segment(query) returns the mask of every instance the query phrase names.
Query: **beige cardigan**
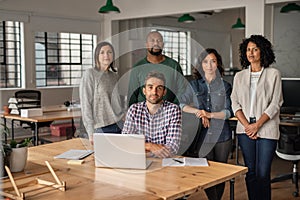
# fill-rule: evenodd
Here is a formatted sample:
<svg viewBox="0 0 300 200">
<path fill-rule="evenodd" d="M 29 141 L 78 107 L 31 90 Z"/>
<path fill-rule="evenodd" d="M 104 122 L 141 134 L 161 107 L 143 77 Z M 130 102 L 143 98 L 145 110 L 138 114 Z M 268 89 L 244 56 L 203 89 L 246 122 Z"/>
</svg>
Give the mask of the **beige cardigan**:
<svg viewBox="0 0 300 200">
<path fill-rule="evenodd" d="M 256 98 L 256 102 L 254 104 L 254 111 L 256 119 L 259 119 L 263 113 L 267 114 L 269 116 L 270 120 L 265 123 L 259 130 L 257 134 L 258 137 L 263 138 L 274 139 L 278 140 L 280 135 L 279 128 L 279 123 L 280 121 L 279 116 L 280 112 L 280 108 L 283 102 L 282 91 L 281 78 L 281 74 L 277 69 L 269 67 L 270 68 L 264 68 L 260 77 L 257 84 Z M 233 90 L 231 96 L 233 113 L 234 112 L 235 114 L 238 110 L 242 110 L 246 118 L 249 119 L 250 105 L 250 69 L 244 69 L 236 74 L 234 78 L 233 86 Z M 243 125 L 239 121 L 236 130 L 237 134 L 245 133 Z"/>
</svg>

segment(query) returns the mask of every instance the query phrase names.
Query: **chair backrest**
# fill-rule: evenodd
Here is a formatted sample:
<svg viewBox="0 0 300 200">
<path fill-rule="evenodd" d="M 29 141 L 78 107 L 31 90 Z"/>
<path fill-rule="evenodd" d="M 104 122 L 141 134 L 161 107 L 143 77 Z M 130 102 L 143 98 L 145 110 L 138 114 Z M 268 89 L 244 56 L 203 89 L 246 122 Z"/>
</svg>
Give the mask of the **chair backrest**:
<svg viewBox="0 0 300 200">
<path fill-rule="evenodd" d="M 200 120 L 194 114 L 182 112 L 182 135 L 181 140 L 180 147 L 178 151 L 178 155 L 190 156 L 191 157 L 197 157 L 199 153 L 198 152 L 202 143 L 197 139 L 201 139 L 199 137 L 201 126 L 202 125 Z"/>
<path fill-rule="evenodd" d="M 15 97 L 18 98 L 30 99 L 33 101 L 27 102 L 25 103 L 28 104 L 29 104 L 35 107 L 40 107 L 41 105 L 41 92 L 37 90 L 20 90 L 15 92 Z"/>
<path fill-rule="evenodd" d="M 299 134 L 287 133 L 281 132 L 279 141 L 278 142 L 277 151 L 281 152 L 282 153 L 294 155 L 299 155 L 300 153 L 300 136 Z"/>
</svg>

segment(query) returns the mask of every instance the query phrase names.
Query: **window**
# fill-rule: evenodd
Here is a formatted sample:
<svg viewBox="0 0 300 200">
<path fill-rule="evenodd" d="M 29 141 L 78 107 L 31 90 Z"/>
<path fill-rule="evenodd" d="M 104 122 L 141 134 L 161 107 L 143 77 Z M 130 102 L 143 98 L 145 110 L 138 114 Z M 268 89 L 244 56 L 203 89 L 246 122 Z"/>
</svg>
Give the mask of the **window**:
<svg viewBox="0 0 300 200">
<path fill-rule="evenodd" d="M 9 21 L 0 21 L 0 88 L 20 88 L 21 86 L 21 43 L 21 22 Z"/>
<path fill-rule="evenodd" d="M 164 48 L 163 53 L 177 61 L 181 65 L 182 69 L 184 75 L 190 75 L 191 73 L 191 68 L 192 67 L 188 66 L 189 60 L 188 50 L 189 38 L 189 32 L 183 31 L 178 31 L 168 30 L 156 29 L 162 34 L 164 41 Z"/>
<path fill-rule="evenodd" d="M 96 40 L 96 36 L 89 34 L 67 33 L 36 32 L 35 37 L 35 49 L 36 71 L 36 87 L 59 86 L 69 86 L 78 85 L 84 71 L 86 69 L 93 65 L 93 53 L 95 45 Z"/>
</svg>

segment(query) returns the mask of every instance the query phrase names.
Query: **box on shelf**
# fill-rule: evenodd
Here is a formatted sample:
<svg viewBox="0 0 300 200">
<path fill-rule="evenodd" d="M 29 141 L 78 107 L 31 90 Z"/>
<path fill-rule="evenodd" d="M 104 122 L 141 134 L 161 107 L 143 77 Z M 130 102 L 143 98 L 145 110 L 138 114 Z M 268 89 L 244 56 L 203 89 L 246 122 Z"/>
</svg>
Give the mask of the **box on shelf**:
<svg viewBox="0 0 300 200">
<path fill-rule="evenodd" d="M 21 111 L 21 117 L 28 117 L 39 116 L 43 116 L 43 110 L 40 108 L 32 108 L 30 109 L 20 109 Z"/>
<path fill-rule="evenodd" d="M 51 124 L 50 127 L 51 131 L 51 135 L 56 136 L 65 136 L 70 134 L 71 135 L 73 134 L 72 123 L 65 123 L 63 124 Z M 74 128 L 76 129 L 75 126 Z"/>
</svg>

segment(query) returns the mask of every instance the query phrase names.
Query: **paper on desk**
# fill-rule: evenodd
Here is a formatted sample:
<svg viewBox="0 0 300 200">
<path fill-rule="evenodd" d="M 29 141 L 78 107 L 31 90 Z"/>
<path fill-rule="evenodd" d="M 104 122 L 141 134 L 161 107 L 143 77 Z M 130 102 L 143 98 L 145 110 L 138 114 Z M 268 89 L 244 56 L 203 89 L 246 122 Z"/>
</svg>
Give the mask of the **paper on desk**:
<svg viewBox="0 0 300 200">
<path fill-rule="evenodd" d="M 195 158 L 183 157 L 181 158 L 164 158 L 162 161 L 162 166 L 209 166 L 206 158 Z"/>
</svg>

